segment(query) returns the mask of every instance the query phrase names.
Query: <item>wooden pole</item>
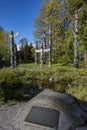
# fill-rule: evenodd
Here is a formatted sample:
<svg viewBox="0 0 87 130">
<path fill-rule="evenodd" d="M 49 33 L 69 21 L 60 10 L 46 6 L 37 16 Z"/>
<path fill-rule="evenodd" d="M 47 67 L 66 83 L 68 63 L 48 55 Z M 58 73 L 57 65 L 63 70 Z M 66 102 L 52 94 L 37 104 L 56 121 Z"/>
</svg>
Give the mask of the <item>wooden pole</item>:
<svg viewBox="0 0 87 130">
<path fill-rule="evenodd" d="M 14 65 L 14 35 L 13 31 L 11 31 L 10 36 L 10 40 L 11 52 L 11 66 L 13 69 Z"/>
<path fill-rule="evenodd" d="M 16 65 L 16 47 L 14 43 L 14 37 L 18 35 L 18 31 L 14 36 L 14 34 L 12 30 L 10 34 L 9 33 L 10 40 L 11 52 L 11 62 L 10 60 L 11 64 L 11 66 L 13 69 Z"/>
<path fill-rule="evenodd" d="M 39 63 L 38 62 L 38 53 L 35 53 L 35 64 Z M 35 48 L 37 51 L 38 47 L 38 42 L 36 40 L 36 44 Z"/>
<path fill-rule="evenodd" d="M 46 49 L 46 35 L 44 31 L 43 36 L 43 48 Z M 44 55 L 44 65 L 46 62 L 46 52 Z"/>
<path fill-rule="evenodd" d="M 50 47 L 49 56 L 49 68 L 51 66 L 52 58 L 52 25 L 50 25 L 49 28 L 49 49 Z"/>
<path fill-rule="evenodd" d="M 17 63 L 16 59 L 17 51 L 17 47 L 15 43 L 14 45 L 14 65 L 15 67 Z"/>
<path fill-rule="evenodd" d="M 78 68 L 78 39 L 77 41 L 78 33 L 78 19 L 79 21 L 78 15 L 78 11 L 79 10 L 75 11 L 75 21 L 74 26 L 75 30 L 74 33 L 75 31 L 74 38 L 74 67 L 77 68 Z"/>
</svg>

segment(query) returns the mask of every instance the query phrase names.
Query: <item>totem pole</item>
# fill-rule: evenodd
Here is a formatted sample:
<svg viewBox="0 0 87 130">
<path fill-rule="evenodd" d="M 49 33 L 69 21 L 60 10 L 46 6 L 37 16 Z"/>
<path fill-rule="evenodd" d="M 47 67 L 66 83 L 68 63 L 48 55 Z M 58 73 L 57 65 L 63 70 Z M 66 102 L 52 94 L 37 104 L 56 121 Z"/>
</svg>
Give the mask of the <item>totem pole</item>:
<svg viewBox="0 0 87 130">
<path fill-rule="evenodd" d="M 50 47 L 49 56 L 49 67 L 50 67 L 52 60 L 52 25 L 50 25 L 49 28 L 49 49 Z"/>
<path fill-rule="evenodd" d="M 43 45 L 42 45 L 45 50 L 46 48 L 46 34 L 44 30 L 43 33 Z M 44 55 L 44 65 L 46 62 L 46 52 Z"/>
<path fill-rule="evenodd" d="M 38 62 L 38 53 L 35 52 L 35 64 L 39 63 Z M 38 48 L 38 42 L 36 40 L 36 43 L 35 50 L 39 49 Z"/>
<path fill-rule="evenodd" d="M 75 18 L 74 29 L 75 27 L 74 36 L 74 67 L 77 68 L 78 68 L 78 55 L 79 57 L 78 52 L 78 38 L 77 40 L 78 34 L 78 22 L 79 20 L 78 15 L 78 11 L 79 10 L 75 11 Z"/>
<path fill-rule="evenodd" d="M 11 52 L 11 66 L 13 69 L 16 65 L 16 46 L 14 42 L 14 36 L 15 38 L 18 34 L 18 31 L 15 35 L 12 30 L 10 34 L 9 33 L 10 40 Z"/>
<path fill-rule="evenodd" d="M 50 51 L 50 49 L 45 49 L 44 50 L 43 45 L 40 50 L 35 50 L 36 53 L 40 53 L 40 67 L 42 68 L 44 65 L 44 57 L 45 53 Z"/>
<path fill-rule="evenodd" d="M 17 47 L 15 43 L 14 46 L 14 66 L 16 66 L 16 62 L 17 64 L 16 59 Z"/>
</svg>

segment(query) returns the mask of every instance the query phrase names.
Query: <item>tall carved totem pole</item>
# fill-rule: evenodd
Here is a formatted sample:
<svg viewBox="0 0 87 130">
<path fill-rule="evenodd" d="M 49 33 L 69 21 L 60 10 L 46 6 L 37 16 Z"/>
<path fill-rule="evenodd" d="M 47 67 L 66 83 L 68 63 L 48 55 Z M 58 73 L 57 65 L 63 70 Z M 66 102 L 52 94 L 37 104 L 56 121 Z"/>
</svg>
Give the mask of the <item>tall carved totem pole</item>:
<svg viewBox="0 0 87 130">
<path fill-rule="evenodd" d="M 78 28 L 78 24 L 79 20 L 78 13 L 80 11 L 76 10 L 75 12 L 75 16 L 74 29 L 75 29 L 74 34 L 74 67 L 77 68 L 78 68 L 78 60 L 79 56 L 78 51 L 78 32 L 79 34 Z"/>
<path fill-rule="evenodd" d="M 10 34 L 9 33 L 10 41 L 10 47 L 11 51 L 10 49 L 11 53 L 11 66 L 13 69 L 16 65 L 16 48 L 17 48 L 15 43 L 14 42 L 14 36 L 15 38 L 18 34 L 18 31 L 15 35 L 12 30 Z"/>
<path fill-rule="evenodd" d="M 50 47 L 49 56 L 49 68 L 51 66 L 52 58 L 52 25 L 50 25 L 49 28 L 49 49 Z"/>
</svg>

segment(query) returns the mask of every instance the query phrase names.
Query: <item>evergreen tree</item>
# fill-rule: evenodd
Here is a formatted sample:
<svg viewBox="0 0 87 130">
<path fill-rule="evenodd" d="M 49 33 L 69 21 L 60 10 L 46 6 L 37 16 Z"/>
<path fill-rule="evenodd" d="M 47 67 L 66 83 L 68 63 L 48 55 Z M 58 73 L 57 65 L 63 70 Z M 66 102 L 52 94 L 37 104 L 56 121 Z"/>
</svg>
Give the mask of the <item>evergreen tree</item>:
<svg viewBox="0 0 87 130">
<path fill-rule="evenodd" d="M 36 41 L 38 39 L 40 42 L 42 39 L 42 34 L 44 30 L 46 32 L 47 31 L 47 27 L 48 25 L 46 21 L 46 9 L 48 4 L 50 0 L 45 0 L 43 3 L 43 4 L 40 9 L 39 14 L 35 19 L 34 22 L 34 29 L 35 27 L 34 36 Z"/>
<path fill-rule="evenodd" d="M 20 40 L 21 41 L 21 44 L 20 44 L 20 49 L 17 51 L 17 60 L 19 63 L 30 63 L 30 62 L 34 62 L 34 49 L 32 45 L 32 43 L 28 44 L 28 39 L 26 40 L 26 38 L 23 38 L 22 40 Z M 23 41 L 23 44 L 22 44 L 22 41 Z M 27 42 L 26 42 L 27 41 Z"/>
<path fill-rule="evenodd" d="M 24 47 L 24 62 L 29 63 L 34 61 L 33 53 L 33 49 L 32 51 L 33 47 L 32 44 L 28 45 L 27 43 Z"/>
<path fill-rule="evenodd" d="M 78 40 L 79 48 L 79 52 L 81 52 L 84 54 L 85 62 L 87 62 L 87 26 L 87 1 L 85 0 L 47 0 L 49 1 L 45 0 L 45 5 L 44 2 L 42 8 L 41 6 L 40 14 L 36 19 L 34 28 L 36 29 L 34 33 L 35 33 L 36 38 L 42 39 L 41 38 L 41 31 L 44 30 L 46 31 L 44 32 L 48 32 L 48 29 L 50 25 L 52 28 L 51 32 L 52 34 L 52 47 L 53 51 L 54 59 L 59 62 L 64 62 L 68 63 L 68 62 L 72 63 L 74 58 L 74 32 L 75 34 L 74 25 L 75 20 L 74 22 L 75 11 L 78 11 L 79 17 L 79 27 L 78 25 L 79 31 Z"/>
<path fill-rule="evenodd" d="M 66 2 L 61 0 L 51 0 L 53 1 L 49 2 L 47 10 L 46 9 L 47 15 L 47 19 L 48 23 L 52 26 L 52 31 L 51 29 L 52 33 L 52 38 L 53 48 L 52 46 L 53 50 L 53 53 L 55 60 L 59 62 L 63 60 L 64 61 L 65 51 L 64 47 L 65 45 L 64 38 L 65 40 L 65 32 L 68 28 L 68 20 L 66 18 L 66 9 L 67 11 L 66 6 Z"/>
<path fill-rule="evenodd" d="M 79 30 L 78 40 L 79 48 L 79 52 L 82 52 L 84 55 L 85 64 L 87 61 L 87 43 L 86 45 L 87 41 L 87 1 L 85 0 L 68 0 L 68 13 L 69 19 L 71 17 L 72 19 L 74 15 L 76 10 L 78 10 L 79 18 L 79 24 L 78 29 L 79 27 L 78 31 Z"/>
</svg>

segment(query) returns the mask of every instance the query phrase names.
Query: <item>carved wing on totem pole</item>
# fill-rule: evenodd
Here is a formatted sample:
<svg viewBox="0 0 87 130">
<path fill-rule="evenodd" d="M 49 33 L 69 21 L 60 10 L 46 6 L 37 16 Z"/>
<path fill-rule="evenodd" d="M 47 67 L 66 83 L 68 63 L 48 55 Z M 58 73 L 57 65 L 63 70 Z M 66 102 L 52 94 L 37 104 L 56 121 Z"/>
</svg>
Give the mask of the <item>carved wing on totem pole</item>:
<svg viewBox="0 0 87 130">
<path fill-rule="evenodd" d="M 9 35 L 10 39 L 12 36 L 10 33 Z"/>
<path fill-rule="evenodd" d="M 50 47 L 49 49 L 45 49 L 44 52 L 49 52 L 50 51 Z"/>
<path fill-rule="evenodd" d="M 17 33 L 13 35 L 14 37 L 18 36 L 19 33 L 17 31 Z M 12 36 L 10 33 L 9 35 L 10 39 Z"/>
<path fill-rule="evenodd" d="M 35 50 L 36 53 L 41 53 L 41 50 Z"/>
<path fill-rule="evenodd" d="M 36 53 L 41 53 L 42 52 L 41 48 L 40 50 L 35 50 Z M 47 52 L 51 51 L 49 50 L 51 49 L 45 49 L 42 51 Z"/>
<path fill-rule="evenodd" d="M 14 33 L 14 37 L 18 36 L 19 33 L 17 32 L 15 35 Z"/>
</svg>

